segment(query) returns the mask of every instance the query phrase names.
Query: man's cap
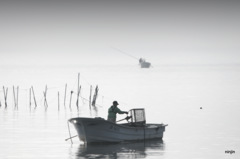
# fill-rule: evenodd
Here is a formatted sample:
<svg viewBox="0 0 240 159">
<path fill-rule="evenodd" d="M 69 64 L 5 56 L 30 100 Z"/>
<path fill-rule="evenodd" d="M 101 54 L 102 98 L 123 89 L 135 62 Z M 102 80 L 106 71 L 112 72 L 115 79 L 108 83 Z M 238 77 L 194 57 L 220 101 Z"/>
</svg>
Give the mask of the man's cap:
<svg viewBox="0 0 240 159">
<path fill-rule="evenodd" d="M 117 101 L 113 101 L 113 104 L 119 105 Z"/>
</svg>

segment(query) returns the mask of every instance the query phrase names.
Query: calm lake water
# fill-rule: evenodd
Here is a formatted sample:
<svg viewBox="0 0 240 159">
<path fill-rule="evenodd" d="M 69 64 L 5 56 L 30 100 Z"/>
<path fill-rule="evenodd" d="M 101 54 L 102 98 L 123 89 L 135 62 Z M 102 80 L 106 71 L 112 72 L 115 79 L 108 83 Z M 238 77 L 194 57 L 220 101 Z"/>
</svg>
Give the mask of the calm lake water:
<svg viewBox="0 0 240 159">
<path fill-rule="evenodd" d="M 1 76 L 0 83 L 0 99 L 1 103 L 0 112 L 0 158 L 8 159 L 21 158 L 27 159 L 32 158 L 70 158 L 138 158 L 197 159 L 207 159 L 218 158 L 235 159 L 240 158 L 240 128 L 239 124 L 240 118 L 240 65 L 156 65 L 149 69 L 141 69 L 136 65 L 100 65 L 93 66 L 83 65 L 85 66 L 65 67 L 41 66 L 29 67 L 1 66 L 0 71 Z M 145 108 L 147 123 L 160 123 L 169 124 L 165 131 L 163 140 L 154 140 L 143 142 L 97 145 L 84 145 L 77 138 L 73 138 L 73 145 L 70 140 L 64 141 L 69 137 L 67 119 L 78 116 L 85 117 L 102 117 L 106 119 L 107 111 L 113 100 L 118 100 L 120 109 L 127 110 L 134 108 Z M 99 85 L 99 94 L 97 100 L 98 111 L 90 111 L 88 102 L 91 84 L 94 92 L 95 85 Z M 79 109 L 76 108 L 78 73 L 80 73 L 81 95 Z M 14 107 L 13 86 L 19 86 L 18 107 Z M 32 94 L 31 103 L 29 90 L 33 85 L 37 104 L 36 110 Z M 8 89 L 7 108 L 5 108 L 3 86 Z M 47 84 L 47 108 L 45 107 L 43 93 Z M 70 124 L 70 131 L 72 135 L 76 135 L 74 127 Z M 65 84 L 67 84 L 66 102 L 64 107 Z M 123 119 L 127 115 L 118 115 L 118 120 Z M 72 101 L 70 106 L 70 91 L 73 91 Z M 59 108 L 58 105 L 58 91 L 59 93 Z"/>
</svg>

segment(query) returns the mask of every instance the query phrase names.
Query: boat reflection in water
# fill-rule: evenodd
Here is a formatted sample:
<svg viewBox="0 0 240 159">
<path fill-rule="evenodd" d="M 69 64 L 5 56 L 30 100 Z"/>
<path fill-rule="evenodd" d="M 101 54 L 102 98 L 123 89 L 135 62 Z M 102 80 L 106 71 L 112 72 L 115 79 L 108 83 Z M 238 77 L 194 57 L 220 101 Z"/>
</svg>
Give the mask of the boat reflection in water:
<svg viewBox="0 0 240 159">
<path fill-rule="evenodd" d="M 110 143 L 102 144 L 104 143 L 98 144 L 86 144 L 80 145 L 76 153 L 76 156 L 80 158 L 82 157 L 87 158 L 143 158 L 151 156 L 160 156 L 164 155 L 165 144 L 164 143 L 162 139 L 157 139 L 153 140 L 149 140 L 132 142 L 124 143 Z"/>
</svg>

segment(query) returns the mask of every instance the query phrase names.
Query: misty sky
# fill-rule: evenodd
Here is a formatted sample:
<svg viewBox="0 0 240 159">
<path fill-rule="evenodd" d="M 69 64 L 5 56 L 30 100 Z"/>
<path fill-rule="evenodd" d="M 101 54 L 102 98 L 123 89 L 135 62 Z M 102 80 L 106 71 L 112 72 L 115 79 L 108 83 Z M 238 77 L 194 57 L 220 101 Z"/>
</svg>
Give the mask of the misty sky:
<svg viewBox="0 0 240 159">
<path fill-rule="evenodd" d="M 201 53 L 212 53 L 212 56 L 223 54 L 232 54 L 228 57 L 235 62 L 240 62 L 238 53 L 240 46 L 240 1 L 215 1 L 211 0 L 187 1 L 180 0 L 176 1 L 166 0 L 167 1 L 155 0 L 123 0 L 119 1 L 105 0 L 65 0 L 31 0 L 27 1 L 21 0 L 0 0 L 0 54 L 1 64 L 32 64 L 45 61 L 59 63 L 63 62 L 76 63 L 79 61 L 89 60 L 88 56 L 93 55 L 97 57 L 116 56 L 124 56 L 111 49 L 112 46 L 128 51 L 138 57 L 143 56 L 149 56 L 152 54 L 164 56 L 168 57 L 168 54 L 187 53 L 194 55 Z"/>
</svg>

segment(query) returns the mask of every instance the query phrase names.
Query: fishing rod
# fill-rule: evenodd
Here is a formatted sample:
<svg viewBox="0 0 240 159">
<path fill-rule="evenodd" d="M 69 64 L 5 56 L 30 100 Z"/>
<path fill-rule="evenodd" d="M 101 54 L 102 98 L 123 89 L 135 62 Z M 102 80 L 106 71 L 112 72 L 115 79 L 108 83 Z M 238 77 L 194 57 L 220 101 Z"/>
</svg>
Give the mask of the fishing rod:
<svg viewBox="0 0 240 159">
<path fill-rule="evenodd" d="M 139 58 L 136 57 L 125 52 L 117 48 L 113 47 L 111 47 L 111 48 L 116 50 L 120 52 L 121 53 L 133 58 L 138 60 Z"/>
<path fill-rule="evenodd" d="M 127 120 L 127 121 L 133 117 L 131 116 L 127 116 L 126 118 L 116 121 L 117 122 L 124 121 L 122 120 Z"/>
</svg>

